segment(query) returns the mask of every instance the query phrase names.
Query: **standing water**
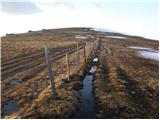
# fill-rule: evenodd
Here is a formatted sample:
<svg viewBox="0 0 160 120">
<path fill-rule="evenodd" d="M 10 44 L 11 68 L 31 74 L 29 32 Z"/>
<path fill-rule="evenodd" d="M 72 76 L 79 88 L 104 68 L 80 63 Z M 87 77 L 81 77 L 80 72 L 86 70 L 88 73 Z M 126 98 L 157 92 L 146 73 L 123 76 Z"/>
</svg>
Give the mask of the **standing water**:
<svg viewBox="0 0 160 120">
<path fill-rule="evenodd" d="M 13 112 L 17 111 L 20 107 L 16 102 L 12 100 L 13 101 L 9 101 L 2 109 L 2 117 L 3 117 L 12 113 Z"/>
<path fill-rule="evenodd" d="M 72 118 L 77 119 L 92 119 L 96 118 L 96 115 L 94 107 L 94 97 L 92 92 L 93 88 L 92 83 L 93 79 L 93 75 L 97 68 L 95 65 L 94 67 L 92 67 L 89 71 L 90 75 L 86 75 L 83 81 L 83 87 L 80 91 L 80 107 L 78 111 L 74 115 Z"/>
</svg>

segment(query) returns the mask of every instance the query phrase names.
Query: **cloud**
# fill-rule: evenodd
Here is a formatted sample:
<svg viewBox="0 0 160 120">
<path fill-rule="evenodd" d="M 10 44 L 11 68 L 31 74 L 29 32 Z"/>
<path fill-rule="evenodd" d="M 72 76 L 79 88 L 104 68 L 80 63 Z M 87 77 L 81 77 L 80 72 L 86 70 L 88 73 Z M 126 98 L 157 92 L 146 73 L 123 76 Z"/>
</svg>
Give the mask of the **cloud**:
<svg viewBox="0 0 160 120">
<path fill-rule="evenodd" d="M 86 2 L 82 2 L 83 0 L 78 0 L 75 2 L 72 0 L 33 0 L 26 4 L 26 2 L 23 0 L 23 4 L 16 3 L 14 4 L 18 4 L 18 7 L 14 6 L 9 7 L 9 4 L 7 7 L 9 10 L 0 11 L 1 17 L 2 15 L 0 24 L 1 28 L 0 34 L 20 32 L 26 32 L 29 30 L 38 30 L 43 28 L 46 29 L 53 28 L 76 27 L 92 27 L 103 28 L 117 31 L 130 34 L 136 35 L 140 35 L 146 37 L 153 38 L 157 38 L 158 33 L 157 26 L 158 22 L 157 13 L 157 7 L 158 9 L 157 3 L 119 3 L 109 3 L 102 0 L 92 0 L 96 2 L 89 2 L 89 0 L 86 0 Z M 40 14 L 30 14 L 33 13 L 38 13 L 37 9 L 41 11 Z M 6 14 L 7 11 L 11 14 Z M 17 14 L 23 14 L 21 15 L 15 15 Z M 26 5 L 29 7 L 25 8 Z M 14 10 L 14 14 L 12 13 Z M 25 6 L 24 5 L 25 2 Z"/>
<path fill-rule="evenodd" d="M 40 8 L 39 8 L 32 2 L 24 2 L 26 1 L 22 2 L 14 2 L 6 1 L 2 1 L 1 4 L 1 8 L 2 12 L 10 14 L 31 14 L 40 13 L 41 12 Z"/>
</svg>

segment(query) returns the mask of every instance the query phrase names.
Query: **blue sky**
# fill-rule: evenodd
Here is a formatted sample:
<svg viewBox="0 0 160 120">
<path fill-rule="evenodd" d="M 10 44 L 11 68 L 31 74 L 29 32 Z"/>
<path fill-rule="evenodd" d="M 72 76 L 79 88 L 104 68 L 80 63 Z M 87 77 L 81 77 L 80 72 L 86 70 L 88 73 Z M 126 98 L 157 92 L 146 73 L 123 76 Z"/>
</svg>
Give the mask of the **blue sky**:
<svg viewBox="0 0 160 120">
<path fill-rule="evenodd" d="M 47 29 L 69 27 L 90 27 L 103 28 L 119 32 L 133 35 L 137 35 L 145 37 L 154 39 L 158 39 L 158 1 L 154 0 L 97 0 L 2 0 L 0 3 L 0 12 L 1 18 L 0 27 L 1 25 L 0 35 L 4 35 L 7 33 L 17 33 L 26 32 L 29 30 L 39 30 L 44 28 Z"/>
</svg>

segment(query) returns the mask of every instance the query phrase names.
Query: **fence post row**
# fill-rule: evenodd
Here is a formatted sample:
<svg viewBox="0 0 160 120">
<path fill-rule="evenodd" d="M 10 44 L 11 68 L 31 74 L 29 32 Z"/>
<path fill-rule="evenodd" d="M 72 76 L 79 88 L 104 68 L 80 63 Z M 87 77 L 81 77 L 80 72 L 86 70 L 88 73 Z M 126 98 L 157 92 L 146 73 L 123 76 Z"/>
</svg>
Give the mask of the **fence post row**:
<svg viewBox="0 0 160 120">
<path fill-rule="evenodd" d="M 57 96 L 56 89 L 55 90 L 54 76 L 52 69 L 51 59 L 50 56 L 50 52 L 49 48 L 45 47 L 45 55 L 48 68 L 49 78 L 51 82 L 52 96 L 54 98 L 58 97 Z"/>
<path fill-rule="evenodd" d="M 52 65 L 50 55 L 50 49 L 46 47 L 45 48 L 45 53 L 46 61 L 48 69 L 49 78 L 51 82 L 52 96 L 55 98 L 57 98 L 57 94 L 55 86 L 54 78 L 54 74 L 52 70 Z M 96 41 L 91 41 L 89 47 L 87 41 L 86 44 L 84 46 L 84 60 L 86 64 L 86 49 L 88 45 L 89 48 L 89 52 L 88 54 L 90 55 L 96 51 L 96 47 L 97 47 Z M 68 81 L 70 81 L 70 68 L 69 59 L 69 55 L 70 54 L 66 53 L 66 57 L 67 71 Z M 80 60 L 79 49 L 79 45 L 77 42 L 77 71 L 78 75 L 80 71 Z"/>
<path fill-rule="evenodd" d="M 50 57 L 50 52 L 49 48 L 45 47 L 45 53 L 46 61 L 48 69 L 49 78 L 51 82 L 52 95 L 55 99 L 57 96 L 57 94 L 55 86 L 54 78 L 54 74 L 52 70 L 51 58 Z M 68 81 L 70 81 L 70 72 L 69 59 L 69 55 L 70 54 L 66 53 L 66 57 L 67 71 Z M 77 71 L 78 75 L 80 71 L 80 62 L 79 49 L 79 45 L 77 42 Z M 91 56 L 92 52 L 94 52 L 96 48 L 96 44 L 95 42 L 97 41 L 91 41 L 89 47 L 90 45 L 89 49 L 90 53 L 89 53 Z M 86 64 L 86 53 L 87 41 L 86 44 L 84 46 L 84 60 Z"/>
<path fill-rule="evenodd" d="M 66 59 L 67 69 L 67 73 L 68 81 L 70 81 L 70 67 L 69 64 L 70 66 L 69 61 L 69 56 L 68 55 L 70 54 L 66 53 Z"/>
</svg>

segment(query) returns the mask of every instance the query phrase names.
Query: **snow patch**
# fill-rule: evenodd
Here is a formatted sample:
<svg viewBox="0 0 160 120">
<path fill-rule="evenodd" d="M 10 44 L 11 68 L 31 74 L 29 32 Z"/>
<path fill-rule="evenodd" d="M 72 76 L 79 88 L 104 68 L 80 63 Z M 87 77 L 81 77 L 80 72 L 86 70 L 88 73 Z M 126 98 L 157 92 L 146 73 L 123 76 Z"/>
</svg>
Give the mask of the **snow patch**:
<svg viewBox="0 0 160 120">
<path fill-rule="evenodd" d="M 92 35 L 86 35 L 86 37 L 93 39 L 96 37 Z"/>
<path fill-rule="evenodd" d="M 98 58 L 94 58 L 93 61 L 94 62 L 98 62 Z"/>
<path fill-rule="evenodd" d="M 139 53 L 138 51 L 139 55 L 143 57 L 143 58 L 157 60 L 155 61 L 159 61 L 159 53 L 147 51 L 139 51 Z"/>
<path fill-rule="evenodd" d="M 124 39 L 126 39 L 126 37 L 118 36 L 105 36 L 103 37 L 111 38 Z"/>
<path fill-rule="evenodd" d="M 89 39 L 87 38 L 92 39 L 94 39 L 96 37 L 92 35 L 84 35 L 86 36 L 80 35 L 76 35 L 75 38 L 78 39 Z"/>
<path fill-rule="evenodd" d="M 114 31 L 102 28 L 91 28 L 90 30 L 96 31 L 99 32 L 114 32 Z"/>
<path fill-rule="evenodd" d="M 151 59 L 154 60 L 159 61 L 159 51 L 155 50 L 151 48 L 142 47 L 130 46 L 131 47 L 127 47 L 133 49 L 138 49 L 139 51 L 138 52 L 139 56 L 147 59 Z"/>
<path fill-rule="evenodd" d="M 89 71 L 89 73 L 93 73 L 91 74 L 95 73 L 95 72 L 97 68 L 95 65 L 94 67 L 92 67 Z"/>
</svg>

